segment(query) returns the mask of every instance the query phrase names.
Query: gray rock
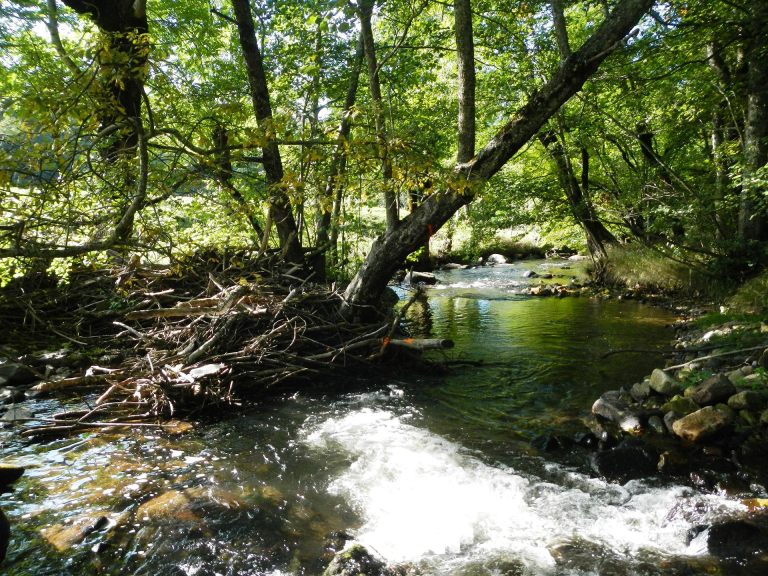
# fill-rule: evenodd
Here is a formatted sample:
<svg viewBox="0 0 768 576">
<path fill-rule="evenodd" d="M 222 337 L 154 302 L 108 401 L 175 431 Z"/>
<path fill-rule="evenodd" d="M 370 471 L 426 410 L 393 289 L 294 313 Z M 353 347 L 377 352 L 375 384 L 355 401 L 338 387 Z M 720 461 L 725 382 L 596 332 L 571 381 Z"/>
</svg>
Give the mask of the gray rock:
<svg viewBox="0 0 768 576">
<path fill-rule="evenodd" d="M 665 413 L 663 420 L 667 430 L 670 434 L 674 434 L 673 425 L 677 421 L 685 415 L 672 411 Z"/>
<path fill-rule="evenodd" d="M 8 362 L 0 365 L 0 376 L 6 379 L 9 384 L 23 385 L 33 381 L 38 378 L 26 365 L 13 362 Z"/>
<path fill-rule="evenodd" d="M 362 545 L 355 545 L 350 548 L 337 553 L 329 565 L 323 573 L 323 576 L 382 576 L 392 574 L 392 571 L 388 570 L 385 564 L 370 553 Z"/>
<path fill-rule="evenodd" d="M 413 285 L 420 284 L 433 285 L 437 283 L 437 280 L 434 274 L 426 272 L 421 272 L 413 271 L 405 275 L 404 282 Z"/>
<path fill-rule="evenodd" d="M 600 398 L 593 404 L 592 413 L 596 415 L 618 424 L 621 429 L 626 432 L 638 432 L 642 430 L 644 415 L 638 411 L 630 409 L 628 403 L 622 400 L 606 398 Z"/>
<path fill-rule="evenodd" d="M 727 377 L 731 382 L 735 386 L 739 386 L 742 382 L 745 377 L 749 375 L 746 371 L 741 368 L 731 371 L 726 374 Z"/>
<path fill-rule="evenodd" d="M 671 376 L 661 369 L 655 369 L 652 374 L 649 383 L 651 388 L 662 395 L 669 396 L 673 396 L 681 391 L 681 383 L 675 378 Z"/>
<path fill-rule="evenodd" d="M 500 254 L 490 254 L 487 259 L 487 263 L 494 264 L 506 264 L 508 259 L 504 256 Z"/>
<path fill-rule="evenodd" d="M 722 402 L 727 401 L 729 397 L 735 394 L 736 390 L 734 386 L 726 376 L 721 373 L 711 377 L 697 385 L 686 389 L 684 395 L 692 399 L 700 406 L 710 406 Z"/>
<path fill-rule="evenodd" d="M 661 410 L 666 413 L 671 411 L 686 415 L 697 411 L 700 407 L 693 399 L 677 395 L 661 406 Z"/>
<path fill-rule="evenodd" d="M 652 449 L 638 441 L 623 440 L 615 449 L 592 453 L 589 458 L 589 464 L 592 470 L 601 477 L 611 480 L 616 480 L 622 483 L 634 479 L 652 476 L 657 470 L 657 458 Z"/>
<path fill-rule="evenodd" d="M 14 387 L 0 387 L 0 404 L 9 404 L 19 402 L 24 400 L 25 396 L 24 392 Z"/>
<path fill-rule="evenodd" d="M 448 270 L 463 269 L 468 268 L 466 267 L 468 266 L 457 263 L 447 263 L 441 266 L 442 271 L 443 270 Z"/>
<path fill-rule="evenodd" d="M 646 380 L 641 383 L 634 384 L 630 390 L 630 393 L 633 399 L 637 402 L 643 402 L 647 400 L 650 396 L 652 392 L 650 385 L 650 381 Z"/>
<path fill-rule="evenodd" d="M 662 419 L 658 416 L 654 415 L 648 419 L 648 427 L 656 433 L 656 434 L 663 435 L 667 433 L 667 429 Z"/>
<path fill-rule="evenodd" d="M 14 405 L 11 405 L 4 415 L 0 419 L 4 422 L 13 422 L 28 419 L 33 417 L 34 415 L 31 411 L 25 408 Z"/>
<path fill-rule="evenodd" d="M 713 436 L 729 426 L 733 420 L 726 412 L 707 406 L 674 422 L 673 426 L 673 430 L 676 435 L 693 442 L 697 442 Z"/>
<path fill-rule="evenodd" d="M 727 405 L 734 410 L 739 411 L 743 410 L 754 411 L 760 411 L 766 406 L 766 399 L 764 395 L 754 390 L 745 390 L 730 397 L 727 402 Z"/>
<path fill-rule="evenodd" d="M 539 277 L 537 273 L 531 270 L 528 270 L 523 273 L 522 277 L 525 278 L 537 278 Z"/>
</svg>

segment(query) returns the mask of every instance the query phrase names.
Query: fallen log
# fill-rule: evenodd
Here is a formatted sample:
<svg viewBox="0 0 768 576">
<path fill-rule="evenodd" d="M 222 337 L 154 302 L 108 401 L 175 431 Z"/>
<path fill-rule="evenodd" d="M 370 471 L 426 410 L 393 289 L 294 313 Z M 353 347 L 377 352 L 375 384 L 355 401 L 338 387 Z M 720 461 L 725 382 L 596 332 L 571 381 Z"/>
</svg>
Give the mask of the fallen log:
<svg viewBox="0 0 768 576">
<path fill-rule="evenodd" d="M 409 339 L 389 339 L 388 345 L 423 351 L 427 350 L 448 349 L 454 348 L 455 344 L 451 339 L 415 339 L 411 338 Z"/>
</svg>

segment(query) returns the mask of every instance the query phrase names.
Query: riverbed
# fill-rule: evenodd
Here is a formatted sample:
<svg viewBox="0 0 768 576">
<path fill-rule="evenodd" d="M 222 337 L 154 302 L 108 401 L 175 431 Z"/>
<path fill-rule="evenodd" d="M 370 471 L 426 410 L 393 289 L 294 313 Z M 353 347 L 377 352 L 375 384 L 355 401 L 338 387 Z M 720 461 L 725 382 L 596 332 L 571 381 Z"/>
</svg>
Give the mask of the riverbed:
<svg viewBox="0 0 768 576">
<path fill-rule="evenodd" d="M 455 365 L 450 374 L 405 373 L 397 379 L 378 379 L 374 373 L 359 381 L 324 382 L 268 400 L 215 424 L 203 424 L 182 437 L 148 430 L 121 434 L 86 434 L 42 444 L 13 440 L 3 431 L 2 460 L 29 467 L 15 493 L 3 495 L 0 502 L 14 528 L 5 567 L 7 574 L 87 574 L 286 575 L 319 574 L 342 542 L 360 542 L 390 563 L 405 564 L 422 574 L 469 575 L 706 574 L 719 564 L 707 555 L 701 527 L 744 508 L 737 498 L 659 481 L 632 481 L 623 486 L 592 477 L 585 463 L 587 453 L 579 448 L 552 453 L 537 452 L 529 443 L 543 433 L 569 435 L 585 430 L 583 419 L 600 393 L 639 381 L 662 361 L 652 354 L 618 354 L 601 360 L 602 353 L 619 348 L 663 348 L 673 338 L 671 313 L 639 302 L 594 296 L 537 299 L 526 294 L 526 287 L 542 280 L 522 278 L 526 269 L 554 275 L 550 281 L 565 284 L 582 273 L 565 261 L 529 261 L 519 264 L 440 272 L 440 282 L 411 307 L 406 319 L 414 335 L 453 339 L 457 347 L 444 354 L 451 360 L 483 361 L 483 365 Z M 63 552 L 50 545 L 51 527 L 66 527 L 88 515 L 107 518 L 106 523 Z M 206 497 L 206 507 L 168 516 L 154 515 L 139 506 L 172 492 Z M 60 400 L 37 401 L 37 413 L 61 409 Z"/>
</svg>

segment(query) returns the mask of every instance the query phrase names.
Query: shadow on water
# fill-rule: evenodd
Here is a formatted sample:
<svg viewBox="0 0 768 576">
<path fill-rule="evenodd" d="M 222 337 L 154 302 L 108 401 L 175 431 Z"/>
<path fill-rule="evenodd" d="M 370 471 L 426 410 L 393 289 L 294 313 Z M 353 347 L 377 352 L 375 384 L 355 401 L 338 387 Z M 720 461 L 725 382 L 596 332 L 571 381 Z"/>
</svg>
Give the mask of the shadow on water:
<svg viewBox="0 0 768 576">
<path fill-rule="evenodd" d="M 522 268 L 500 267 L 483 273 L 473 270 L 443 275 L 443 285 L 413 305 L 407 318 L 415 335 L 452 338 L 456 343 L 452 358 L 483 359 L 492 366 L 458 368 L 449 376 L 412 375 L 396 381 L 358 383 L 353 393 L 337 382 L 319 382 L 310 390 L 265 402 L 233 418 L 181 436 L 135 431 L 122 437 L 87 434 L 42 445 L 3 441 L 0 458 L 30 467 L 17 492 L 0 501 L 15 527 L 5 571 L 10 575 L 111 574 L 188 575 L 319 574 L 335 550 L 353 537 L 393 562 L 407 562 L 423 574 L 556 576 L 596 574 L 676 576 L 713 573 L 723 567 L 707 555 L 692 530 L 739 509 L 739 502 L 723 496 L 700 494 L 681 486 L 633 481 L 622 487 L 590 477 L 582 464 L 584 453 L 547 459 L 527 448 L 531 439 L 544 431 L 574 432 L 598 393 L 633 383 L 651 370 L 659 357 L 617 355 L 601 361 L 598 356 L 611 348 L 659 348 L 671 339 L 668 313 L 634 303 L 582 298 L 536 300 L 520 296 Z M 107 517 L 108 523 L 59 552 L 51 545 L 50 529 L 71 527 L 87 514 Z M 170 503 L 153 512 L 149 504 Z"/>
</svg>

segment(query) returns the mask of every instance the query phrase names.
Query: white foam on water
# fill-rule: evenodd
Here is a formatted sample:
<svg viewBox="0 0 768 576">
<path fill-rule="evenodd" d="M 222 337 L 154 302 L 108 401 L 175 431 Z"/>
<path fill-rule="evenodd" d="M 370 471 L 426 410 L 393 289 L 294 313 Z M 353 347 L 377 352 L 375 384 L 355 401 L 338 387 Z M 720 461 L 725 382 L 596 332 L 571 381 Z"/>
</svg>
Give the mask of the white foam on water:
<svg viewBox="0 0 768 576">
<path fill-rule="evenodd" d="M 364 521 L 355 538 L 391 562 L 415 562 L 428 557 L 432 566 L 443 564 L 439 572 L 452 572 L 458 563 L 491 556 L 514 557 L 543 575 L 555 568 L 551 548 L 568 542 L 585 541 L 605 552 L 631 558 L 639 554 L 680 555 L 700 552 L 688 546 L 686 535 L 691 525 L 683 513 L 670 513 L 687 502 L 687 490 L 681 487 L 651 488 L 638 481 L 622 487 L 559 468 L 554 482 L 527 476 L 505 467 L 489 465 L 452 442 L 409 424 L 406 417 L 369 407 L 327 420 L 306 431 L 305 442 L 319 450 L 343 451 L 352 462 L 348 469 L 330 483 L 328 491 L 346 499 L 360 514 Z M 727 500 L 709 503 L 708 508 L 728 506 Z"/>
</svg>

